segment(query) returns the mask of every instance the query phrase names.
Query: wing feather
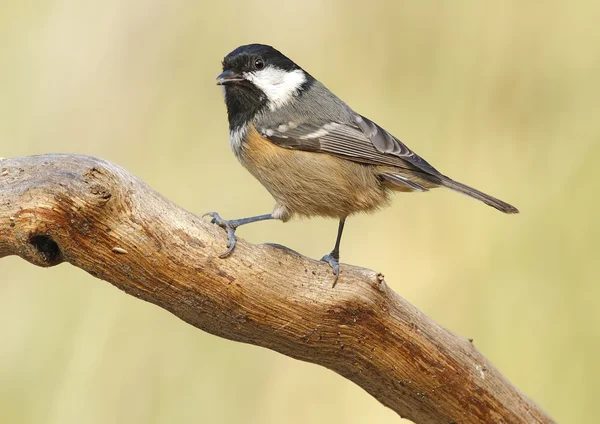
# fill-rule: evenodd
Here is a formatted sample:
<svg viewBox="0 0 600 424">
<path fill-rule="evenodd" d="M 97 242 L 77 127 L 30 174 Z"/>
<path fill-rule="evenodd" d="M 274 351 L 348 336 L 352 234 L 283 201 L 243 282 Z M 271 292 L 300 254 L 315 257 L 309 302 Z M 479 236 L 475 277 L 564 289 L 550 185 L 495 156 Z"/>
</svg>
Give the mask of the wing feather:
<svg viewBox="0 0 600 424">
<path fill-rule="evenodd" d="M 349 160 L 376 165 L 399 167 L 431 175 L 436 177 L 441 175 L 438 171 L 399 140 L 374 122 L 356 113 L 351 122 L 328 122 L 295 124 L 291 122 L 274 125 L 268 128 L 258 128 L 263 136 L 279 146 L 292 149 L 326 153 L 339 156 Z"/>
</svg>

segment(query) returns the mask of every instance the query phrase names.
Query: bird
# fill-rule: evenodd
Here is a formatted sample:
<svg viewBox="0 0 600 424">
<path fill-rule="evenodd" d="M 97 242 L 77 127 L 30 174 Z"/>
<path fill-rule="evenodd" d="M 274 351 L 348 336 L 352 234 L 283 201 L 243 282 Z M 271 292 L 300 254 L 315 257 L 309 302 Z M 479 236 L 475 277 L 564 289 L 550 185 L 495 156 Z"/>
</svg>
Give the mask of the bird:
<svg viewBox="0 0 600 424">
<path fill-rule="evenodd" d="M 334 288 L 340 276 L 340 243 L 347 217 L 362 212 L 373 212 L 389 204 L 392 192 L 425 192 L 437 187 L 444 187 L 476 199 L 506 214 L 514 214 L 520 212 L 514 206 L 457 181 L 441 173 L 392 134 L 373 121 L 358 113 L 310 74 L 274 47 L 263 44 L 250 44 L 240 46 L 226 55 L 222 62 L 222 73 L 216 78 L 216 84 L 222 87 L 229 125 L 229 141 L 234 154 L 242 165 L 266 188 L 276 202 L 272 213 L 239 219 L 225 220 L 216 212 L 207 213 L 213 223 L 227 231 L 227 250 L 219 256 L 224 258 L 230 255 L 236 246 L 236 229 L 245 224 L 273 219 L 286 222 L 293 217 L 322 217 L 338 219 L 339 225 L 333 250 L 322 258 L 332 268 Z"/>
</svg>

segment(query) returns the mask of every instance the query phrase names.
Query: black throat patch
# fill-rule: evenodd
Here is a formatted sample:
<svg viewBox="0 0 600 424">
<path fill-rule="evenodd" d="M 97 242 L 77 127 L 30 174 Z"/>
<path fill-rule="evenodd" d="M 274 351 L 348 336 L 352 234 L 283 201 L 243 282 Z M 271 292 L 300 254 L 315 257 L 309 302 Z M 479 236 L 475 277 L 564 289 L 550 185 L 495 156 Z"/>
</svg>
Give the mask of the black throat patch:
<svg viewBox="0 0 600 424">
<path fill-rule="evenodd" d="M 267 107 L 268 100 L 263 92 L 252 84 L 248 82 L 243 82 L 236 84 L 232 84 L 225 86 L 225 101 L 227 108 L 229 124 L 230 130 L 234 130 L 243 126 L 248 123 L 260 112 Z"/>
</svg>

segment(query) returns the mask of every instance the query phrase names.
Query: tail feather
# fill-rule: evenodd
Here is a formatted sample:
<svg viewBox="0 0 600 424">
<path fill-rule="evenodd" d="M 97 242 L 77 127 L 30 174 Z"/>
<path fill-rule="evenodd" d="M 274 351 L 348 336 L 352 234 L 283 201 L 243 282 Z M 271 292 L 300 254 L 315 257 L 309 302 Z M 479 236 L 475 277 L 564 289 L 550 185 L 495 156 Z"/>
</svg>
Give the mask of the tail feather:
<svg viewBox="0 0 600 424">
<path fill-rule="evenodd" d="M 445 176 L 441 176 L 440 178 L 442 186 L 467 195 L 481 201 L 486 204 L 502 212 L 509 214 L 513 214 L 520 213 L 518 209 L 511 205 L 498 199 L 484 193 L 473 188 L 453 180 Z"/>
</svg>

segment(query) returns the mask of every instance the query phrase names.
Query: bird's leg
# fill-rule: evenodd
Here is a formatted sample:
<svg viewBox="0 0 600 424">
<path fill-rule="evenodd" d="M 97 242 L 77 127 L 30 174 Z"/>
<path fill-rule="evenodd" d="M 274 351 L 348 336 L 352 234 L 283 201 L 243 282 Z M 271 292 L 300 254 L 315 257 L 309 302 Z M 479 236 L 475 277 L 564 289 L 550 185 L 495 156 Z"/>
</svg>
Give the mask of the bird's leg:
<svg viewBox="0 0 600 424">
<path fill-rule="evenodd" d="M 235 235 L 235 231 L 239 226 L 247 224 L 276 218 L 272 214 L 268 214 L 244 218 L 232 220 L 226 220 L 220 217 L 218 213 L 214 212 L 210 212 L 203 215 L 212 217 L 211 223 L 215 224 L 226 230 L 228 235 L 227 250 L 218 257 L 223 258 L 229 256 L 235 247 L 237 239 Z"/>
<path fill-rule="evenodd" d="M 321 260 L 322 261 L 329 263 L 329 264 L 333 270 L 334 277 L 334 281 L 332 287 L 335 287 L 339 277 L 339 250 L 341 238 L 343 231 L 345 222 L 345 218 L 341 218 L 339 222 L 338 231 L 336 241 L 334 248 L 330 254 L 324 256 Z"/>
</svg>

